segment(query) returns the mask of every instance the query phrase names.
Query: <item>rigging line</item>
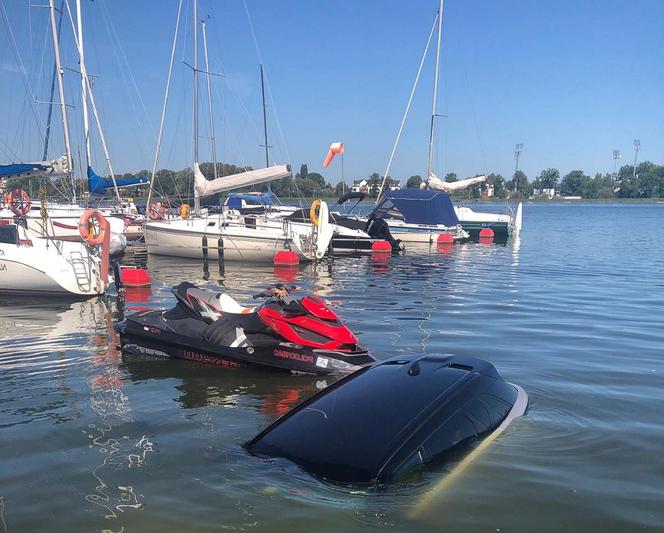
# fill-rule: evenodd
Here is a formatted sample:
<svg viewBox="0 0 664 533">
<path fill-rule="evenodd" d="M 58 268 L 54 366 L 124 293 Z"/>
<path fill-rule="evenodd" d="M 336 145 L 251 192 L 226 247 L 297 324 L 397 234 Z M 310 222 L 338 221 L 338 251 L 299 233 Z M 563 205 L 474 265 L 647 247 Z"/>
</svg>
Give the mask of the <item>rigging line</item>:
<svg viewBox="0 0 664 533">
<path fill-rule="evenodd" d="M 283 144 L 283 146 L 287 160 L 290 162 L 290 155 L 281 124 L 274 100 L 270 88 L 269 77 L 265 74 L 267 93 L 272 105 L 275 122 L 280 139 Z M 265 65 L 260 49 L 256 35 L 253 23 L 246 0 L 242 0 L 249 24 L 253 41 L 260 64 Z"/>
<path fill-rule="evenodd" d="M 434 19 L 432 26 L 417 72 L 414 83 L 412 87 L 406 108 L 398 131 L 397 136 L 390 155 L 376 201 L 376 205 L 380 199 L 396 152 L 404 126 L 408 116 L 413 99 L 419 80 L 428 52 L 440 14 L 439 12 Z"/>
<path fill-rule="evenodd" d="M 36 107 L 35 100 L 30 90 L 26 72 L 24 66 L 9 19 L 4 3 L 4 0 L 0 0 L 0 7 L 2 10 L 4 18 L 9 34 L 12 45 L 12 49 L 20 71 L 21 71 L 21 77 L 25 87 L 25 89 L 30 101 L 32 113 L 37 125 L 38 132 L 40 137 L 40 140 L 43 141 L 44 137 L 43 133 L 41 129 L 40 122 Z"/>
<path fill-rule="evenodd" d="M 100 0 L 100 4 L 108 22 L 108 25 L 119 50 L 125 66 L 128 72 L 142 108 L 147 122 L 152 134 L 154 135 L 155 131 L 141 93 L 139 89 L 135 78 L 131 69 L 125 53 L 109 13 L 103 0 Z"/>
<path fill-rule="evenodd" d="M 147 117 L 147 125 L 154 137 L 155 134 L 154 129 L 148 115 L 143 102 L 141 93 L 138 88 L 137 85 L 116 31 L 111 18 L 104 4 L 100 4 L 103 22 L 110 37 L 113 52 L 125 93 L 131 107 L 131 117 L 136 121 L 139 133 L 143 128 L 143 123 L 141 120 L 141 115 Z M 142 136 L 134 129 L 133 134 L 136 144 L 136 148 L 141 154 L 149 152 Z M 138 104 L 133 96 L 134 92 L 138 95 Z"/>
<path fill-rule="evenodd" d="M 177 39 L 181 14 L 183 0 L 179 1 L 172 47 L 170 57 L 167 81 L 165 91 L 159 130 L 155 152 L 147 201 L 147 205 L 149 205 L 152 195 L 154 181 L 156 174 L 162 139 L 165 121 L 165 118 L 170 90 L 170 85 L 172 76 L 172 72 L 177 43 Z"/>
</svg>

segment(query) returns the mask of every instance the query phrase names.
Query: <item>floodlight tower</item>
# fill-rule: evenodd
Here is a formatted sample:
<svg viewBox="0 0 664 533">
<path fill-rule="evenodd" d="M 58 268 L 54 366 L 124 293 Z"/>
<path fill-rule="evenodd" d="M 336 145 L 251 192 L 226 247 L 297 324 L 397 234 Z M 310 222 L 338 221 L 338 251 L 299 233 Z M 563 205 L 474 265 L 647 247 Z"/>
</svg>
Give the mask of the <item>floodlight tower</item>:
<svg viewBox="0 0 664 533">
<path fill-rule="evenodd" d="M 633 178 L 636 178 L 636 169 L 637 163 L 638 153 L 640 149 L 640 139 L 634 139 L 635 156 L 634 159 Z"/>
<path fill-rule="evenodd" d="M 620 150 L 614 148 L 613 152 L 613 156 L 614 164 L 612 177 L 613 181 L 617 181 L 617 168 L 618 160 L 622 159 L 621 158 L 621 155 Z"/>
<path fill-rule="evenodd" d="M 517 171 L 518 173 L 519 167 L 519 161 L 521 153 L 523 149 L 523 143 L 520 143 L 515 145 L 514 153 L 515 163 L 515 175 Z"/>
</svg>

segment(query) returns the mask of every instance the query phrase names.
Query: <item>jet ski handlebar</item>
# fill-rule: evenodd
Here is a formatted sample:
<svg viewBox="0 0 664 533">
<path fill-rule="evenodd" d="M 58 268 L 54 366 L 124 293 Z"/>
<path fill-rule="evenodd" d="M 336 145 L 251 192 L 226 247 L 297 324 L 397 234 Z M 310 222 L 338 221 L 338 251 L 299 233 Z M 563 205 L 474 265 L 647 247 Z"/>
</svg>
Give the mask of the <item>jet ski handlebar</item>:
<svg viewBox="0 0 664 533">
<path fill-rule="evenodd" d="M 271 297 L 283 302 L 290 292 L 296 289 L 296 286 L 288 286 L 281 284 L 277 284 L 277 285 L 269 287 L 264 291 L 253 295 L 254 300 L 255 299 Z"/>
</svg>

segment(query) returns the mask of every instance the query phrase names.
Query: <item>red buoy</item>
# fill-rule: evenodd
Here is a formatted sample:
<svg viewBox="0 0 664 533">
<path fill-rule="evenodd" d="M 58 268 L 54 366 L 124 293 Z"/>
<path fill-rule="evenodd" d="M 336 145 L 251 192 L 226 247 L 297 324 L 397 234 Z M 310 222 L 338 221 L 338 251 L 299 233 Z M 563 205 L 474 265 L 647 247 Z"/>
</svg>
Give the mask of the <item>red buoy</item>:
<svg viewBox="0 0 664 533">
<path fill-rule="evenodd" d="M 298 255 L 294 252 L 289 250 L 281 250 L 275 254 L 273 261 L 275 265 L 295 265 L 299 264 L 299 259 Z"/>
<path fill-rule="evenodd" d="M 484 228 L 480 230 L 479 234 L 479 238 L 482 240 L 492 240 L 494 237 L 494 231 L 490 228 Z"/>
<path fill-rule="evenodd" d="M 147 287 L 151 285 L 151 278 L 145 269 L 138 268 L 122 268 L 121 271 L 122 284 L 126 287 Z"/>
<path fill-rule="evenodd" d="M 441 233 L 437 238 L 437 244 L 442 245 L 446 245 L 453 244 L 454 242 L 454 237 L 452 234 L 446 233 Z"/>
<path fill-rule="evenodd" d="M 388 241 L 384 240 L 378 240 L 373 243 L 371 248 L 372 252 L 383 253 L 392 253 L 392 246 Z"/>
</svg>

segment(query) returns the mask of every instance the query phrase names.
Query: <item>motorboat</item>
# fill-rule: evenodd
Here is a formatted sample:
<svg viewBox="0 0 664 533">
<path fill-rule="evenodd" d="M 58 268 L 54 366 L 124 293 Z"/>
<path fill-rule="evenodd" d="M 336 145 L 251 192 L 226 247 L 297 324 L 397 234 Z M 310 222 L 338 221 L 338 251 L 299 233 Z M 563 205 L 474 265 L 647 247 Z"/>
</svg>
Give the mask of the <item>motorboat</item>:
<svg viewBox="0 0 664 533">
<path fill-rule="evenodd" d="M 428 465 L 446 464 L 450 459 L 456 460 L 484 440 L 489 440 L 516 418 L 524 414 L 528 405 L 528 396 L 522 388 L 505 381 L 490 363 L 469 357 L 426 355 L 422 356 L 400 356 L 362 369 L 338 381 L 294 408 L 244 445 L 252 455 L 264 458 L 284 458 L 298 465 L 308 473 L 326 482 L 352 487 L 377 487 L 408 478 Z"/>
<path fill-rule="evenodd" d="M 280 284 L 254 296 L 264 300 L 260 305 L 246 308 L 225 292 L 202 289 L 189 282 L 183 282 L 172 289 L 177 304 L 169 310 L 141 311 L 131 314 L 115 326 L 120 335 L 123 354 L 183 359 L 227 369 L 250 367 L 319 375 L 352 372 L 374 362 L 367 349 L 360 345 L 357 338 L 341 321 L 334 311 L 321 299 L 312 295 L 295 300 L 287 298 L 292 289 Z"/>
<path fill-rule="evenodd" d="M 353 219 L 360 223 L 368 223 L 371 218 L 378 218 L 385 221 L 393 238 L 403 242 L 407 245 L 420 243 L 433 244 L 437 243 L 439 236 L 443 234 L 449 235 L 453 241 L 462 241 L 468 238 L 468 234 L 462 229 L 456 216 L 449 194 L 441 191 L 423 190 L 409 188 L 384 192 L 379 201 L 367 217 L 352 213 L 354 206 L 345 214 L 346 219 Z M 347 195 L 338 201 L 342 203 L 353 196 Z M 360 194 L 358 203 L 364 195 Z"/>
</svg>

